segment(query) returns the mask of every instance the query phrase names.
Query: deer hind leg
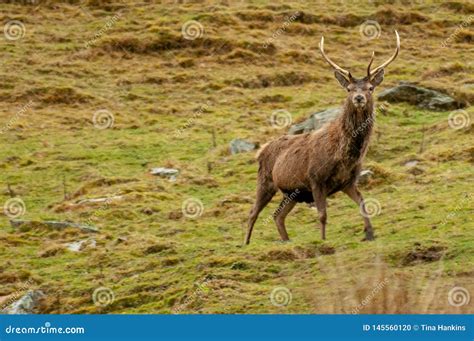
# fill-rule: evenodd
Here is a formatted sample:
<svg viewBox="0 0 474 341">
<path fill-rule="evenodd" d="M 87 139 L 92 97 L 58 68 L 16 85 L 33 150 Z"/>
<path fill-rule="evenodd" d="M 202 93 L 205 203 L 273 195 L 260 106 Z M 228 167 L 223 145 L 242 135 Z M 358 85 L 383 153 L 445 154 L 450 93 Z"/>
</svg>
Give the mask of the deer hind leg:
<svg viewBox="0 0 474 341">
<path fill-rule="evenodd" d="M 374 235 L 373 228 L 367 213 L 362 194 L 360 192 L 357 188 L 355 184 L 343 190 L 343 192 L 347 194 L 361 209 L 361 214 L 364 220 L 364 228 L 365 236 L 364 240 L 374 240 Z"/>
<path fill-rule="evenodd" d="M 288 241 L 289 239 L 286 229 L 285 225 L 285 221 L 286 217 L 295 206 L 297 202 L 291 199 L 287 196 L 284 197 L 284 198 L 277 209 L 274 213 L 274 219 L 278 229 L 280 236 L 283 241 Z"/>
<path fill-rule="evenodd" d="M 245 244 L 249 244 L 253 228 L 259 214 L 263 209 L 271 200 L 277 191 L 275 187 L 272 182 L 259 183 L 257 189 L 256 201 L 253 207 L 250 212 L 248 220 L 248 228 L 245 240 Z"/>
<path fill-rule="evenodd" d="M 322 189 L 318 188 L 313 188 L 312 192 L 313 194 L 314 203 L 318 211 L 321 225 L 321 236 L 324 241 L 326 238 L 326 228 L 327 216 L 326 209 L 327 205 L 326 196 L 325 192 Z"/>
</svg>

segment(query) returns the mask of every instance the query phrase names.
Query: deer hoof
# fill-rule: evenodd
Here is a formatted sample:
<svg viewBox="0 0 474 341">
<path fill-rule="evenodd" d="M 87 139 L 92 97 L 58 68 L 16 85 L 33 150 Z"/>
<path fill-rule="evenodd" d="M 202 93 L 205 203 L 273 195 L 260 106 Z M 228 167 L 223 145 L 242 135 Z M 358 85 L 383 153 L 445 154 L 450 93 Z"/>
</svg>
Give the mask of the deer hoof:
<svg viewBox="0 0 474 341">
<path fill-rule="evenodd" d="M 376 238 L 372 235 L 368 235 L 366 236 L 361 240 L 364 241 L 372 241 Z"/>
</svg>

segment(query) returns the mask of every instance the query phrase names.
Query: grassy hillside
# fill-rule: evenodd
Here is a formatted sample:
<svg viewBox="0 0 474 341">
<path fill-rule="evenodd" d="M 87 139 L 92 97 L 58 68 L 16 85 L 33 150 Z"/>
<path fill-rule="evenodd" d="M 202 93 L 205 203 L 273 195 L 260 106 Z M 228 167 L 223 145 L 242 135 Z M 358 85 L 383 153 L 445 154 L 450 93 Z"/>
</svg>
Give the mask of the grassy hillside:
<svg viewBox="0 0 474 341">
<path fill-rule="evenodd" d="M 384 104 L 384 110 L 378 109 L 375 132 L 363 167 L 375 173 L 361 191 L 379 205 L 380 212 L 372 218 L 377 241 L 362 243 L 363 223 L 357 206 L 339 192 L 329 200 L 327 241 L 321 242 L 316 210 L 299 204 L 286 221 L 291 243 L 280 243 L 276 228 L 269 217 L 276 208 L 281 194 L 263 211 L 256 225 L 251 245 L 242 247 L 246 219 L 254 199 L 257 167 L 254 152 L 230 155 L 228 142 L 238 137 L 262 144 L 287 132 L 289 127 L 270 123 L 275 110 L 288 110 L 294 123 L 304 120 L 312 112 L 340 105 L 345 95 L 318 52 L 319 37 L 326 36 L 326 53 L 357 76 L 363 76 L 372 51 L 376 51 L 376 64 L 385 60 L 394 50 L 394 28 L 401 34 L 401 55 L 388 69 L 378 92 L 404 80 L 440 90 L 467 104 L 464 114 L 472 120 L 474 94 L 472 21 L 474 8 L 471 2 L 391 1 L 348 2 L 232 1 L 222 0 L 135 4 L 117 1 L 44 2 L 40 5 L 0 4 L 2 23 L 20 21 L 20 30 L 1 37 L 2 60 L 0 90 L 0 204 L 14 197 L 23 200 L 26 210 L 18 219 L 68 221 L 96 226 L 101 232 L 93 234 L 72 229 L 57 231 L 41 226 L 13 229 L 7 216 L 0 216 L 0 303 L 27 289 L 41 289 L 46 295 L 37 312 L 61 313 L 474 313 L 474 299 L 459 307 L 449 303 L 450 291 L 459 286 L 474 296 L 474 242 L 472 188 L 474 153 L 472 123 L 455 130 L 448 123 L 449 112 L 428 111 L 408 104 Z M 181 170 L 175 182 L 150 175 L 151 167 L 171 167 Z M 376 21 L 381 29 L 373 37 L 360 26 L 368 20 Z M 196 218 L 183 215 L 183 202 L 198 203 Z M 102 287 L 109 288 L 103 301 L 93 303 L 93 292 Z M 68 250 L 66 244 L 88 239 L 80 253 Z M 94 203 L 80 200 L 115 196 L 120 198 Z M 417 159 L 416 167 L 405 164 Z"/>
</svg>

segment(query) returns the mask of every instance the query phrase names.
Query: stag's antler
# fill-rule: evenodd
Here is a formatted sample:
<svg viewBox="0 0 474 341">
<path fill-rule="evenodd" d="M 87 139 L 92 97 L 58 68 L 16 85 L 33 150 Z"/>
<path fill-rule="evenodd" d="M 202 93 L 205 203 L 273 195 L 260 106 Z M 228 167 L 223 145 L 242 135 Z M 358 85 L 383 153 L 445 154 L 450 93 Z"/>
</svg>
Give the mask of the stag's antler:
<svg viewBox="0 0 474 341">
<path fill-rule="evenodd" d="M 368 65 L 367 70 L 367 79 L 370 79 L 371 72 L 370 71 L 371 66 L 374 60 L 374 57 L 375 53 L 373 50 L 372 54 L 371 59 Z"/>
<path fill-rule="evenodd" d="M 399 52 L 400 48 L 400 38 L 398 33 L 395 29 L 396 38 L 396 42 L 397 44 L 396 49 L 393 55 L 385 62 L 384 63 L 373 70 L 370 70 L 371 65 L 373 61 L 374 56 L 374 52 L 372 55 L 372 58 L 369 64 L 367 71 L 368 75 L 367 76 L 370 80 L 371 75 L 375 74 L 381 69 L 383 69 L 391 63 L 397 56 Z"/>
<path fill-rule="evenodd" d="M 319 45 L 321 53 L 323 57 L 328 63 L 331 66 L 336 70 L 340 72 L 350 78 L 351 78 L 351 76 L 350 72 L 340 67 L 330 59 L 329 58 L 325 53 L 324 50 L 324 38 L 322 35 L 321 40 L 320 45 Z"/>
</svg>

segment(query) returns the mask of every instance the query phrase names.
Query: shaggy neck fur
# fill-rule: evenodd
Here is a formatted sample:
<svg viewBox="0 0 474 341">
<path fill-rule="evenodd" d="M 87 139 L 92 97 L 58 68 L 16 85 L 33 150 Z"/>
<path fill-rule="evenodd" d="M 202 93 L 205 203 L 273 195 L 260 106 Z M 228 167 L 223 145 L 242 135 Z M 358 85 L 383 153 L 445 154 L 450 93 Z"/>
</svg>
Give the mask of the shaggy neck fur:
<svg viewBox="0 0 474 341">
<path fill-rule="evenodd" d="M 344 103 L 343 114 L 341 117 L 341 130 L 340 151 L 348 156 L 348 161 L 352 162 L 363 157 L 367 148 L 369 140 L 371 135 L 374 122 L 374 116 L 373 103 L 370 99 L 366 106 L 360 109 L 355 107 L 350 99 L 348 97 Z"/>
</svg>

